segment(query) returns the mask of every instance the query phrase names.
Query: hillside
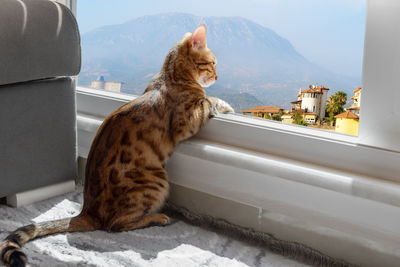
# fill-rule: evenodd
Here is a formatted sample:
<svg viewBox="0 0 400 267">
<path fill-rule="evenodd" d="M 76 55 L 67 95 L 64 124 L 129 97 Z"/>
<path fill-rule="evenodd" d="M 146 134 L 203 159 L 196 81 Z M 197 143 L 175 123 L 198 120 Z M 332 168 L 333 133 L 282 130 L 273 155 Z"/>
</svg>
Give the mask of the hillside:
<svg viewBox="0 0 400 267">
<path fill-rule="evenodd" d="M 216 84 L 207 91 L 214 95 L 229 98 L 232 104 L 237 107 L 246 108 L 250 105 L 259 104 L 288 107 L 290 101 L 295 100 L 299 88 L 305 88 L 312 83 L 323 84 L 336 90 L 342 90 L 349 93 L 360 84 L 359 79 L 334 74 L 310 62 L 297 52 L 290 42 L 269 29 L 244 18 L 236 17 L 200 17 L 187 14 L 172 13 L 140 17 L 123 24 L 101 27 L 82 36 L 82 71 L 79 77 L 81 84 L 87 85 L 99 75 L 103 75 L 108 80 L 124 82 L 123 91 L 130 93 L 141 94 L 153 75 L 158 72 L 166 55 L 173 44 L 180 40 L 185 32 L 192 31 L 200 24 L 206 24 L 208 29 L 208 46 L 214 53 L 218 60 L 217 70 L 219 78 Z"/>
</svg>

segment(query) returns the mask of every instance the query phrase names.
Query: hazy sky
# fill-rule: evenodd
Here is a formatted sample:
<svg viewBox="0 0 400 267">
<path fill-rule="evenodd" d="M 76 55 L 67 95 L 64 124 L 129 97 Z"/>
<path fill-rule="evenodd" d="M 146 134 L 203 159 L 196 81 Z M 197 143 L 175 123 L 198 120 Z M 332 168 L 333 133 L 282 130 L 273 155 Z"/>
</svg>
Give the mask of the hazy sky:
<svg viewBox="0 0 400 267">
<path fill-rule="evenodd" d="M 301 54 L 311 61 L 337 73 L 357 76 L 361 76 L 365 22 L 366 0 L 199 0 L 195 1 L 175 0 L 143 0 L 139 1 L 125 0 L 77 0 L 77 16 L 81 34 L 85 33 L 100 26 L 123 23 L 134 18 L 146 15 L 168 12 L 183 12 L 201 16 L 240 16 L 249 19 L 273 30 L 284 38 L 288 39 Z"/>
</svg>

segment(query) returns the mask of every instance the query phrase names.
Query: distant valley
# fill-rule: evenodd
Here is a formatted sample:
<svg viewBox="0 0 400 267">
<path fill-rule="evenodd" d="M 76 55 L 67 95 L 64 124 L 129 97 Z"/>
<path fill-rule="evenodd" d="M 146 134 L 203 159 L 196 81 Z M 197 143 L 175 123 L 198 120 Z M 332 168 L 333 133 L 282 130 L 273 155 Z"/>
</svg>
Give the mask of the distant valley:
<svg viewBox="0 0 400 267">
<path fill-rule="evenodd" d="M 82 35 L 82 70 L 78 80 L 80 84 L 87 85 L 98 76 L 103 75 L 107 81 L 123 81 L 122 91 L 128 93 L 141 94 L 154 74 L 158 72 L 166 55 L 171 47 L 188 31 L 193 31 L 199 24 L 206 24 L 208 29 L 208 46 L 214 53 L 218 60 L 217 70 L 219 78 L 216 84 L 207 89 L 208 94 L 220 97 L 231 103 L 237 111 L 260 105 L 271 105 L 288 108 L 291 101 L 294 101 L 300 88 L 306 88 L 310 84 L 316 84 L 325 85 L 332 89 L 330 93 L 341 89 L 351 95 L 352 90 L 360 85 L 360 77 L 349 77 L 333 73 L 323 68 L 323 61 L 317 65 L 310 62 L 295 50 L 291 43 L 270 29 L 240 17 L 200 17 L 188 14 L 174 13 L 168 13 L 137 18 L 123 24 L 106 26 L 97 29 Z"/>
</svg>

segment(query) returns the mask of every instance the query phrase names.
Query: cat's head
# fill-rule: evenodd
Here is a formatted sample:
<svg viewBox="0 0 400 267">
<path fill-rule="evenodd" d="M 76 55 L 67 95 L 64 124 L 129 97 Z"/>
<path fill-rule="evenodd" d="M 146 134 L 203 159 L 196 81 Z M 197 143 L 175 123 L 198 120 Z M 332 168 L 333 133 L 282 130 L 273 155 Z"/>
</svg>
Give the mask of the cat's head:
<svg viewBox="0 0 400 267">
<path fill-rule="evenodd" d="M 205 25 L 201 25 L 192 33 L 186 33 L 180 43 L 178 47 L 178 54 L 177 58 L 180 63 L 179 65 L 188 73 L 203 87 L 207 87 L 213 84 L 218 78 L 216 68 L 217 61 L 214 55 L 211 51 L 207 46 L 207 39 L 206 41 L 207 30 Z"/>
</svg>

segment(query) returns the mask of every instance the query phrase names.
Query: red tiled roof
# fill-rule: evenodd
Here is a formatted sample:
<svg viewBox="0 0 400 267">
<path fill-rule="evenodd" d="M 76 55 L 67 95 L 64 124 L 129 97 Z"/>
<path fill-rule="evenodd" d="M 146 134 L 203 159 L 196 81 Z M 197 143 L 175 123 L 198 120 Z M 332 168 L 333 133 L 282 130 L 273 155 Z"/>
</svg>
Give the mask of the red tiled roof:
<svg viewBox="0 0 400 267">
<path fill-rule="evenodd" d="M 323 90 L 328 90 L 330 89 L 324 86 L 317 86 L 313 87 L 311 85 L 309 89 L 306 89 L 301 91 L 302 95 L 304 93 L 323 93 Z"/>
<path fill-rule="evenodd" d="M 307 93 L 311 93 L 322 94 L 323 92 L 323 90 L 328 90 L 330 89 L 324 86 L 316 86 L 313 88 L 312 89 L 311 85 L 309 89 L 302 90 L 301 92 L 302 94 Z"/>
<path fill-rule="evenodd" d="M 291 114 L 296 113 L 305 114 L 306 113 L 304 109 L 299 109 L 297 110 L 292 110 Z"/>
<path fill-rule="evenodd" d="M 347 112 L 344 112 L 335 116 L 335 118 L 342 118 L 355 119 L 359 119 L 359 116 L 349 111 L 345 111 Z"/>
<path fill-rule="evenodd" d="M 301 91 L 302 95 L 304 93 L 315 93 L 320 94 L 323 92 L 321 90 L 309 89 L 305 89 L 307 90 L 303 90 Z"/>
<path fill-rule="evenodd" d="M 346 109 L 348 110 L 360 110 L 360 107 L 350 107 L 348 108 Z"/>
<path fill-rule="evenodd" d="M 328 90 L 330 89 L 324 86 L 317 86 L 317 88 L 320 88 L 322 90 Z"/>
<path fill-rule="evenodd" d="M 256 112 L 273 113 L 278 113 L 284 110 L 281 108 L 273 106 L 262 106 L 260 107 L 255 107 L 251 109 L 247 110 L 240 111 L 243 112 Z"/>
</svg>

